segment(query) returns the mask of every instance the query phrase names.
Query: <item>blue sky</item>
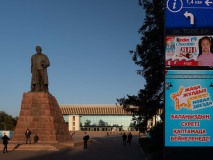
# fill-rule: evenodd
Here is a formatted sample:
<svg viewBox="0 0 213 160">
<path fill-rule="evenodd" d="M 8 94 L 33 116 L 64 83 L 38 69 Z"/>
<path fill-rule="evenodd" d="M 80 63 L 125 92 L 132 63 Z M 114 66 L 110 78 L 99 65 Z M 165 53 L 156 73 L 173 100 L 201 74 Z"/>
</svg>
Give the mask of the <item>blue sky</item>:
<svg viewBox="0 0 213 160">
<path fill-rule="evenodd" d="M 144 13 L 142 9 L 138 4 L 138 0 L 1 0 L 0 11 L 1 26 L 0 35 L 1 48 L 0 69 L 1 76 L 0 91 L 0 109 L 14 116 L 19 115 L 23 93 L 30 90 L 31 73 L 30 72 L 30 61 L 31 57 L 35 52 L 35 46 L 40 45 L 44 53 L 49 57 L 51 64 L 48 69 L 49 79 L 49 87 L 50 91 L 56 98 L 59 104 L 112 104 L 116 103 L 116 98 L 121 98 L 128 94 L 132 95 L 138 93 L 139 89 L 144 87 L 145 82 L 143 78 L 136 74 L 137 67 L 131 59 L 129 50 L 135 49 L 136 44 L 140 42 L 140 36 L 138 32 L 139 27 L 143 24 L 144 17 Z"/>
</svg>

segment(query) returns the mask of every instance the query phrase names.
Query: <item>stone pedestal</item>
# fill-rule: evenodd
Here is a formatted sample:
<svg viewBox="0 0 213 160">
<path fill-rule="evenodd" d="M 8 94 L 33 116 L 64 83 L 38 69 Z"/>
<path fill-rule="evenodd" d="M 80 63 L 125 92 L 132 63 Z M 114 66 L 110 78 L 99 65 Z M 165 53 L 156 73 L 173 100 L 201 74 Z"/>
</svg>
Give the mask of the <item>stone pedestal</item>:
<svg viewBox="0 0 213 160">
<path fill-rule="evenodd" d="M 42 92 L 31 92 L 29 93 L 24 93 L 23 96 L 20 114 L 18 118 L 18 120 L 16 128 L 11 142 L 21 143 L 25 142 L 25 132 L 28 127 L 31 131 L 32 132 L 31 136 L 31 140 L 33 144 L 34 137 L 37 133 L 39 139 L 38 143 L 54 143 L 66 141 L 71 141 L 71 137 L 66 124 L 63 118 L 62 113 L 57 102 L 57 101 L 54 96 L 53 97 L 50 93 Z"/>
</svg>

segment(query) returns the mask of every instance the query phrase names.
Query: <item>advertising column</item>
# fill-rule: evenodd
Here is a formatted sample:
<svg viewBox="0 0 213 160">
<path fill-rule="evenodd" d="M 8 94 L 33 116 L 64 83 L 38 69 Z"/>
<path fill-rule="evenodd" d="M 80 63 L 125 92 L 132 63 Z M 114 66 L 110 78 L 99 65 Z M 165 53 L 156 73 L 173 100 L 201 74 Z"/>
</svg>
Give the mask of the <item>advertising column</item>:
<svg viewBox="0 0 213 160">
<path fill-rule="evenodd" d="M 213 0 L 165 0 L 165 159 L 170 159 L 174 160 L 179 159 L 200 159 L 198 155 L 208 156 L 209 155 L 213 156 L 213 129 Z"/>
</svg>

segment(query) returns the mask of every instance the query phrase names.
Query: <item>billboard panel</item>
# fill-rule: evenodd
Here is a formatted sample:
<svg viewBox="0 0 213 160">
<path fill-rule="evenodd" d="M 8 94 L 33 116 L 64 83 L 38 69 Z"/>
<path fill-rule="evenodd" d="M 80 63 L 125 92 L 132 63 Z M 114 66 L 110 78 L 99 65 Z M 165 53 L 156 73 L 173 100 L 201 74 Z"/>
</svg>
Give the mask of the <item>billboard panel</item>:
<svg viewBox="0 0 213 160">
<path fill-rule="evenodd" d="M 166 63 L 165 61 L 166 66 L 188 66 L 186 67 L 192 66 L 203 67 L 201 66 L 209 67 L 213 67 L 213 36 L 167 36 L 166 39 L 165 53 L 165 57 Z"/>
<path fill-rule="evenodd" d="M 176 146 L 213 146 L 213 71 L 199 71 L 193 70 L 189 71 L 177 70 L 171 70 L 167 72 L 166 76 L 165 95 L 165 108 L 166 112 L 165 117 L 165 146 L 169 147 Z"/>
</svg>

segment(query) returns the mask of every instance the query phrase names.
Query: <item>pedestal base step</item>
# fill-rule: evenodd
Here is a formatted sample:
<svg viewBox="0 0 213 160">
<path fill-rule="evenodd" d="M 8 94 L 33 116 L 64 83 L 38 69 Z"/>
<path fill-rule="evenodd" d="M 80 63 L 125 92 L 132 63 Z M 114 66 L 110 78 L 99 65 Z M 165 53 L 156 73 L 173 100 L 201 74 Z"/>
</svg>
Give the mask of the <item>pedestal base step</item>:
<svg viewBox="0 0 213 160">
<path fill-rule="evenodd" d="M 8 152 L 16 150 L 15 149 L 16 145 L 14 144 L 8 144 L 7 149 Z M 4 146 L 3 144 L 0 144 L 0 150 L 2 153 Z"/>
<path fill-rule="evenodd" d="M 50 144 L 24 144 L 20 145 L 17 149 L 14 150 L 18 151 L 22 151 L 26 150 L 30 151 L 28 150 L 39 151 L 57 151 L 61 149 L 59 148 L 58 148 L 54 146 L 53 146 Z"/>
<path fill-rule="evenodd" d="M 8 149 L 9 153 L 11 151 L 26 151 L 24 150 L 29 151 L 57 151 L 61 150 L 74 148 L 74 143 L 72 142 L 68 143 L 69 142 L 65 143 L 56 143 L 50 144 L 38 143 L 34 144 L 36 143 L 30 144 L 8 144 Z M 0 146 L 0 150 L 3 150 L 4 145 L 2 143 Z"/>
<path fill-rule="evenodd" d="M 34 143 L 30 144 L 20 143 L 20 140 L 19 143 L 14 143 L 14 140 L 13 143 L 9 143 L 8 146 L 8 152 L 16 150 L 14 151 L 56 151 L 68 149 L 72 149 L 79 146 L 83 145 L 83 141 L 72 141 L 64 142 L 50 143 L 52 144 L 44 143 Z M 4 145 L 2 144 L 0 144 L 0 150 L 3 150 Z M 93 141 L 92 139 L 87 142 L 89 143 L 93 143 Z"/>
</svg>

